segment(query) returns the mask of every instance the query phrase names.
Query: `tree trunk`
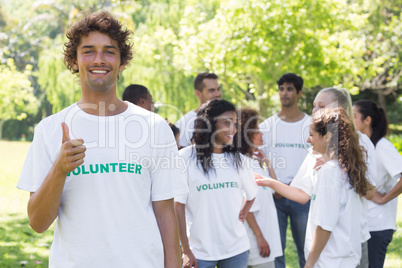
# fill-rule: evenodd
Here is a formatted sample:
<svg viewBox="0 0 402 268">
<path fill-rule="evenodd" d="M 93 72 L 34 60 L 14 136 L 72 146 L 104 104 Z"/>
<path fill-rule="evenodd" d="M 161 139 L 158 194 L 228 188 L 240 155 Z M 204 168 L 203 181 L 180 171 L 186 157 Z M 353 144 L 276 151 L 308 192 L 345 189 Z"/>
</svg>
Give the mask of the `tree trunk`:
<svg viewBox="0 0 402 268">
<path fill-rule="evenodd" d="M 5 120 L 0 120 L 0 141 L 2 138 L 2 129 L 4 121 Z"/>
<path fill-rule="evenodd" d="M 384 110 L 385 112 L 386 110 L 386 102 L 384 92 L 382 89 L 377 89 L 378 99 L 379 106 L 383 108 Z"/>
</svg>

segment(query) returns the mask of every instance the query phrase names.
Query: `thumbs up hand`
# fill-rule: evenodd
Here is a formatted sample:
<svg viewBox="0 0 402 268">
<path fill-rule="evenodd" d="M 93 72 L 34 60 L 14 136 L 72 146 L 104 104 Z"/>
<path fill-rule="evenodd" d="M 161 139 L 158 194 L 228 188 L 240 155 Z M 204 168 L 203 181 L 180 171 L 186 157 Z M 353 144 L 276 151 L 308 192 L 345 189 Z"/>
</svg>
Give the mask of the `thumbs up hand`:
<svg viewBox="0 0 402 268">
<path fill-rule="evenodd" d="M 71 140 L 69 134 L 69 129 L 66 123 L 64 121 L 61 125 L 63 134 L 62 139 L 62 144 L 60 152 L 58 157 L 56 161 L 56 167 L 62 172 L 66 174 L 72 171 L 84 163 L 84 159 L 85 155 L 86 147 L 83 145 L 84 143 L 83 139 L 75 139 Z"/>
</svg>

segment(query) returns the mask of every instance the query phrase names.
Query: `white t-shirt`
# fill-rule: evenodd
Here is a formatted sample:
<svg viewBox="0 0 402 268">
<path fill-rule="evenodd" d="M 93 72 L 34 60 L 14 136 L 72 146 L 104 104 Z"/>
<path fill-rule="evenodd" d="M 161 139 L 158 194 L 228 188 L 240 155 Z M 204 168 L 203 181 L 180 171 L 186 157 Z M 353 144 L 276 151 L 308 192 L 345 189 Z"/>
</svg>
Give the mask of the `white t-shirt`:
<svg viewBox="0 0 402 268">
<path fill-rule="evenodd" d="M 186 205 L 186 220 L 190 247 L 195 257 L 202 260 L 220 260 L 232 257 L 249 250 L 250 246 L 244 225 L 239 219 L 239 215 L 243 200 L 243 190 L 248 200 L 253 200 L 257 194 L 258 188 L 251 169 L 246 167 L 246 161 L 244 156 L 240 155 L 242 160 L 242 165 L 237 171 L 234 166 L 232 156 L 226 153 L 218 154 L 212 154 L 212 159 L 215 169 L 209 172 L 209 176 L 205 175 L 202 169 L 197 163 L 195 155 L 195 146 L 190 146 L 178 151 L 186 165 L 187 169 L 186 173 L 189 193 L 184 195 L 175 197 L 175 201 Z"/>
<path fill-rule="evenodd" d="M 159 230 L 152 207 L 152 202 L 169 199 L 188 191 L 184 178 L 174 165 L 162 165 L 178 156 L 177 148 L 170 128 L 163 118 L 128 102 L 128 108 L 122 113 L 115 116 L 99 117 L 83 112 L 76 103 L 43 120 L 36 126 L 34 139 L 28 153 L 17 187 L 30 192 L 36 192 L 58 156 L 62 142 L 62 132 L 61 123 L 65 121 L 69 128 L 71 139 L 82 138 L 87 149 L 83 164 L 68 174 L 63 191 L 58 215 L 55 226 L 54 240 L 50 250 L 49 267 L 163 267 L 164 263 L 163 247 Z"/>
<path fill-rule="evenodd" d="M 355 224 L 360 222 L 360 215 L 361 203 L 359 195 L 350 186 L 347 176 L 343 174 L 338 162 L 334 160 L 330 160 L 321 167 L 317 174 L 317 181 L 313 189 L 309 215 L 306 232 L 305 247 L 305 257 L 308 258 L 313 242 L 317 226 L 319 226 L 323 229 L 331 232 L 329 239 L 324 248 L 315 266 L 313 267 L 356 267 L 360 260 L 361 254 L 361 236 L 355 234 L 360 234 L 360 224 Z"/>
<path fill-rule="evenodd" d="M 258 187 L 258 192 L 254 202 L 250 210 L 253 213 L 257 223 L 265 239 L 269 244 L 271 252 L 268 257 L 261 257 L 259 248 L 256 236 L 246 220 L 245 225 L 250 243 L 250 251 L 248 261 L 248 265 L 256 265 L 274 261 L 277 256 L 282 256 L 282 247 L 280 237 L 280 233 L 276 208 L 273 198 L 273 191 L 270 187 Z M 254 172 L 266 177 L 269 177 L 268 172 L 260 167 L 258 160 L 245 157 L 249 160 Z"/>
<path fill-rule="evenodd" d="M 402 157 L 393 144 L 383 137 L 378 142 L 375 149 L 377 160 L 377 191 L 384 193 L 388 192 L 397 184 L 398 180 L 402 175 Z M 391 229 L 396 231 L 396 219 L 398 198 L 396 197 L 387 203 L 382 205 L 378 205 L 371 201 L 369 203 L 369 231 L 379 231 Z"/>
<path fill-rule="evenodd" d="M 288 184 L 292 181 L 307 154 L 310 145 L 306 142 L 309 134 L 309 126 L 311 122 L 311 116 L 306 115 L 300 120 L 296 122 L 286 122 L 279 118 L 278 115 L 273 115 L 262 122 L 259 126 L 260 130 L 263 134 L 263 140 L 264 144 L 261 148 L 270 160 L 279 181 Z"/>
<path fill-rule="evenodd" d="M 322 156 L 319 154 L 313 154 L 311 149 L 306 157 L 302 165 L 293 180 L 291 184 L 292 187 L 295 187 L 300 189 L 310 196 L 311 196 L 313 188 L 317 180 L 316 176 L 317 171 L 313 169 L 316 162 L 316 159 Z M 367 172 L 367 178 L 370 183 L 374 186 L 376 186 L 376 180 L 375 175 L 377 171 L 375 152 L 374 146 L 371 141 L 366 135 L 361 133 L 362 132 L 357 131 L 359 138 L 359 144 L 364 147 L 367 153 L 365 160 L 368 169 Z M 367 241 L 370 237 L 368 225 L 368 202 L 364 197 L 361 200 L 362 209 L 361 210 L 361 220 L 362 242 Z"/>
<path fill-rule="evenodd" d="M 192 110 L 179 119 L 175 124 L 175 126 L 179 128 L 180 132 L 179 144 L 181 147 L 185 147 L 191 144 L 191 140 L 194 130 L 194 123 L 196 119 L 197 115 L 197 113 L 193 110 Z"/>
</svg>

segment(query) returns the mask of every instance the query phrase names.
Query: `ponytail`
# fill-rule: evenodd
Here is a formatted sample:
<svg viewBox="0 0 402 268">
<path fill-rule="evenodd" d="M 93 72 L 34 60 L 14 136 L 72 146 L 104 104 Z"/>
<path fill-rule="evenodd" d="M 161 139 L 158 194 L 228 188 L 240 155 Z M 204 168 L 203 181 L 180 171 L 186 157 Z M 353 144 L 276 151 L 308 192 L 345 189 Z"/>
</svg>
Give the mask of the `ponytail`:
<svg viewBox="0 0 402 268">
<path fill-rule="evenodd" d="M 388 122 L 386 114 L 383 108 L 378 106 L 374 101 L 368 100 L 363 99 L 356 102 L 355 105 L 358 109 L 362 116 L 362 120 L 366 119 L 369 115 L 371 118 L 371 122 L 372 134 L 370 138 L 375 147 L 381 138 L 385 137 L 388 133 Z"/>
</svg>

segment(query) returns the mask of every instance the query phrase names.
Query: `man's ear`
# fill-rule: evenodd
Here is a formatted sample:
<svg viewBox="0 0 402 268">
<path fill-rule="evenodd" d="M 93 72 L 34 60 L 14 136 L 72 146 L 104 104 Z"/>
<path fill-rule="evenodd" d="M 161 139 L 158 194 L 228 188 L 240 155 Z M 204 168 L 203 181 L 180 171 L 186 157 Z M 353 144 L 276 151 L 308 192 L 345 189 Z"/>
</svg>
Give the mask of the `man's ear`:
<svg viewBox="0 0 402 268">
<path fill-rule="evenodd" d="M 77 64 L 77 60 L 75 60 L 77 59 L 73 60 L 73 62 L 71 66 L 72 66 L 72 67 L 75 71 L 79 71 L 78 65 Z"/>
<path fill-rule="evenodd" d="M 201 97 L 201 92 L 199 90 L 195 90 L 195 94 L 198 99 L 202 98 Z"/>
<path fill-rule="evenodd" d="M 124 65 L 120 65 L 119 70 L 122 71 L 125 69 L 126 65 L 125 63 Z"/>
<path fill-rule="evenodd" d="M 301 98 L 302 94 L 302 90 L 300 90 L 297 94 L 297 98 Z"/>
</svg>

